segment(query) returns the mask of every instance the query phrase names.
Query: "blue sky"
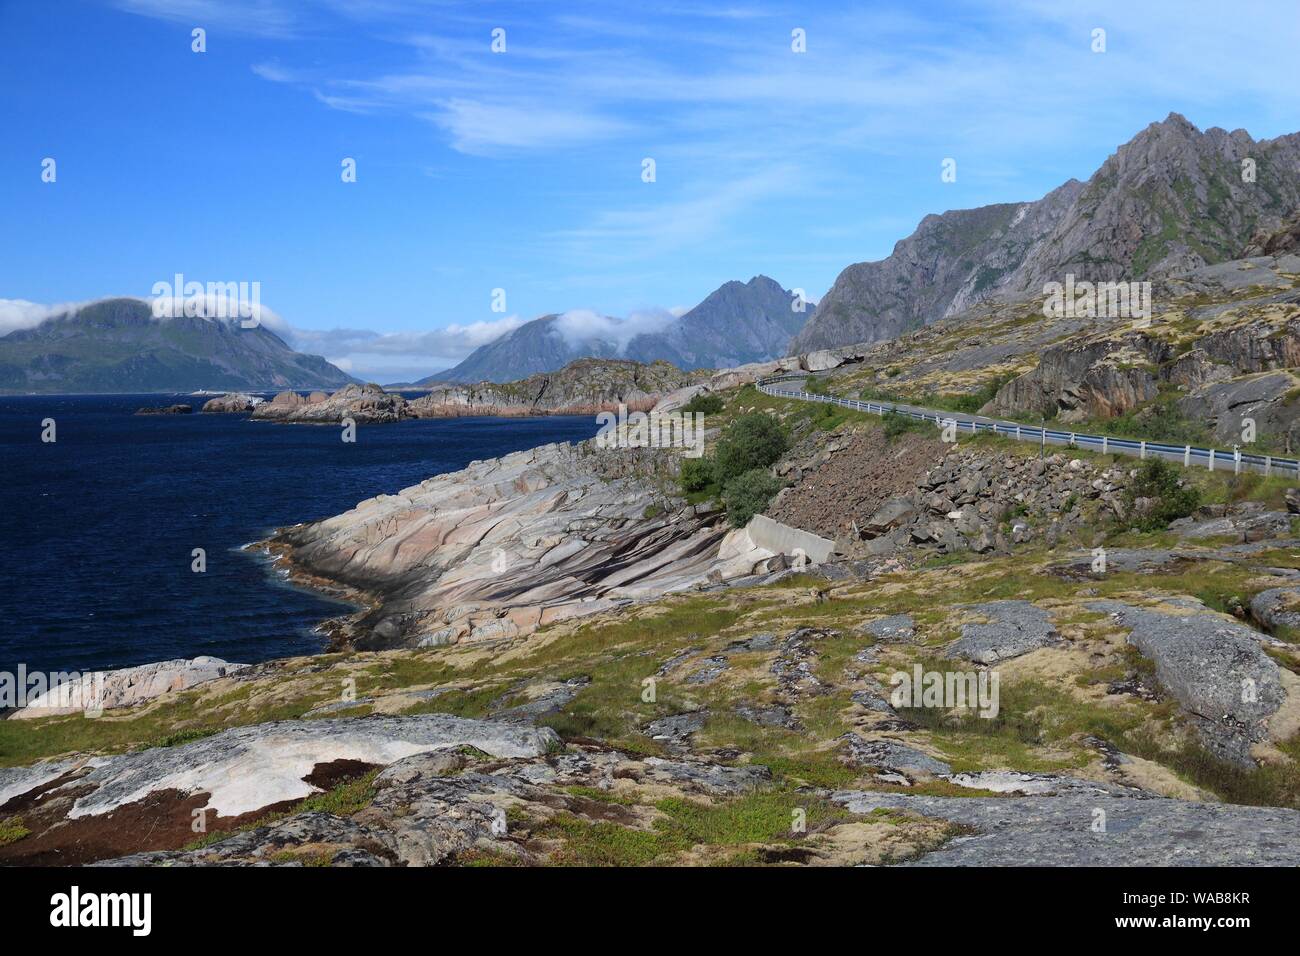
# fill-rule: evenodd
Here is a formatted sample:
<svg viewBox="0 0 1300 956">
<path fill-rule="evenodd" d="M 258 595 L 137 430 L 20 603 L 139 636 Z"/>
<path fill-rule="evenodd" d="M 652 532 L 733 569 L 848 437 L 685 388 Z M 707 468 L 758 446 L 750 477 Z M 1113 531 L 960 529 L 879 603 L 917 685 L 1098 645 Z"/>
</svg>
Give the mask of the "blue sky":
<svg viewBox="0 0 1300 956">
<path fill-rule="evenodd" d="M 122 294 L 146 296 L 159 280 L 255 281 L 298 347 L 321 353 L 365 377 L 391 381 L 444 368 L 499 332 L 544 313 L 571 310 L 652 317 L 691 306 L 724 281 L 765 273 L 817 300 L 848 263 L 883 257 L 928 212 L 1037 198 L 1071 176 L 1086 178 L 1119 143 L 1175 110 L 1199 126 L 1244 127 L 1259 139 L 1300 129 L 1300 98 L 1292 66 L 1300 42 L 1300 6 L 1294 3 L 1083 2 L 791 3 L 508 3 L 401 0 L 0 0 L 0 332 L 36 319 L 44 306 Z M 343 158 L 356 159 L 357 183 L 340 181 Z M 957 182 L 940 182 L 941 162 L 957 160 Z M 206 53 L 191 52 L 191 30 L 206 29 Z M 40 181 L 45 157 L 57 161 L 57 182 Z M 1106 30 L 1106 52 L 1092 52 L 1093 29 Z M 795 28 L 806 31 L 806 53 L 790 49 Z M 492 52 L 492 30 L 505 30 L 505 53 Z M 656 182 L 641 181 L 646 157 L 656 160 Z M 505 289 L 505 312 L 491 310 L 496 288 Z"/>
</svg>

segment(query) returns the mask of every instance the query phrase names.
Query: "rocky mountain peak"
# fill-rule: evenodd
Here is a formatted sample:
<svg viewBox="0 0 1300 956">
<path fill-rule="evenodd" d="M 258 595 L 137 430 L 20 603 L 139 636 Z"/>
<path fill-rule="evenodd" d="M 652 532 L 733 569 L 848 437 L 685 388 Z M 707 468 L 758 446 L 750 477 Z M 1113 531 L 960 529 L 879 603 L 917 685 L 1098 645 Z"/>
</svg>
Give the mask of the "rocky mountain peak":
<svg viewBox="0 0 1300 956">
<path fill-rule="evenodd" d="M 859 342 L 884 341 L 935 321 L 960 314 L 985 300 L 1019 301 L 1040 295 L 1044 284 L 1071 274 L 1090 281 L 1135 281 L 1231 260 L 1257 235 L 1277 231 L 1286 216 L 1300 208 L 1300 132 L 1257 142 L 1245 130 L 1199 129 L 1184 116 L 1172 111 L 1163 121 L 1151 123 L 1111 154 L 1084 184 L 1073 178 L 1035 202 L 993 205 L 926 216 L 912 235 L 900 241 L 888 259 L 846 267 L 790 347 L 790 355 Z"/>
<path fill-rule="evenodd" d="M 507 382 L 560 369 L 579 358 L 609 359 L 620 358 L 647 364 L 662 360 L 686 370 L 726 367 L 769 360 L 785 353 L 790 341 L 812 312 L 796 310 L 794 293 L 766 275 L 756 275 L 746 282 L 730 280 L 709 294 L 699 305 L 655 331 L 639 334 L 622 343 L 607 337 L 590 336 L 580 339 L 564 334 L 559 325 L 560 316 L 553 314 L 536 319 L 480 348 L 454 368 L 437 374 L 438 381 L 467 382 Z M 433 384 L 433 376 L 418 383 Z M 611 329 L 616 328 L 617 320 L 609 319 Z"/>
</svg>

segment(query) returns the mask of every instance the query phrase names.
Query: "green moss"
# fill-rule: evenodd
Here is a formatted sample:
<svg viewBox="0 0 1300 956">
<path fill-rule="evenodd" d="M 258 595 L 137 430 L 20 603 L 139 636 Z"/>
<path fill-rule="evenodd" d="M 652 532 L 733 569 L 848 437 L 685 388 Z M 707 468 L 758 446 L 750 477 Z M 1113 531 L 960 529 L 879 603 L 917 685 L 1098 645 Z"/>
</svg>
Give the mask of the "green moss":
<svg viewBox="0 0 1300 956">
<path fill-rule="evenodd" d="M 5 846 L 16 842 L 28 836 L 30 832 L 23 824 L 19 817 L 11 817 L 0 821 L 0 846 Z"/>
</svg>

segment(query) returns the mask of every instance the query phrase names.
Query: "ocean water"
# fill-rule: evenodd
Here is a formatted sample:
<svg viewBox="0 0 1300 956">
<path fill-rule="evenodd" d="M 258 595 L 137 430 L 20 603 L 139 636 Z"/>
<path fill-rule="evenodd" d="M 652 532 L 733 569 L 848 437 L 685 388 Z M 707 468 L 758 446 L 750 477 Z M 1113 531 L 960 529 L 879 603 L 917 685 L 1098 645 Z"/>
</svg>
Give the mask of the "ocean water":
<svg viewBox="0 0 1300 956">
<path fill-rule="evenodd" d="M 282 583 L 263 556 L 238 549 L 281 526 L 335 515 L 378 493 L 390 493 L 469 463 L 546 443 L 587 439 L 598 431 L 594 416 L 423 420 L 358 427 L 355 444 L 341 442 L 339 426 L 280 425 L 228 415 L 134 416 L 139 407 L 202 402 L 202 398 L 156 395 L 0 397 L 0 468 L 5 497 L 0 506 L 0 671 L 93 670 L 204 654 L 247 663 L 319 650 L 324 640 L 312 630 L 322 619 L 348 611 L 347 607 Z M 57 442 L 41 442 L 42 419 L 55 419 Z M 206 550 L 206 573 L 191 571 L 194 548 Z"/>
</svg>

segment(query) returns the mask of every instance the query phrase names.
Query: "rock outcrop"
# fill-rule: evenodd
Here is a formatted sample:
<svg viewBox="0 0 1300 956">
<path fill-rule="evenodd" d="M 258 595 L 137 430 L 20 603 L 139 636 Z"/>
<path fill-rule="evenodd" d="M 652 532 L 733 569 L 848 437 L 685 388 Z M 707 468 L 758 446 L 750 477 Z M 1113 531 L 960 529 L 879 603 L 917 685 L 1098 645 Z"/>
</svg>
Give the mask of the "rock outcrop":
<svg viewBox="0 0 1300 956">
<path fill-rule="evenodd" d="M 11 714 L 9 719 L 30 719 L 77 712 L 105 710 L 128 707 L 209 681 L 228 676 L 246 668 L 245 664 L 231 663 L 211 656 L 202 656 L 192 659 L 176 659 L 103 672 L 79 675 L 78 679 L 60 684 L 28 702 L 27 706 Z"/>
<path fill-rule="evenodd" d="M 1287 698 L 1278 665 L 1264 652 L 1257 631 L 1188 602 L 1176 612 L 1137 607 L 1114 601 L 1094 601 L 1088 607 L 1111 614 L 1129 633 L 1129 642 L 1155 663 L 1157 677 L 1183 708 L 1212 752 L 1221 758 L 1246 767 L 1253 767 L 1252 746 L 1270 739 L 1268 722 Z"/>
<path fill-rule="evenodd" d="M 1168 344 L 1141 334 L 1091 341 L 1073 341 L 1044 350 L 1036 368 L 1004 385 L 982 412 L 994 416 L 1058 416 L 1063 422 L 1115 417 L 1131 411 L 1156 398 L 1158 385 L 1154 365 L 1168 359 L 1173 351 Z"/>
<path fill-rule="evenodd" d="M 1059 636 L 1047 612 L 1026 601 L 1006 600 L 964 607 L 959 610 L 983 619 L 979 622 L 964 623 L 958 640 L 949 647 L 947 652 L 950 657 L 967 659 L 980 664 L 991 665 L 1051 645 L 1059 640 Z"/>
<path fill-rule="evenodd" d="M 303 396 L 295 392 L 281 392 L 271 401 L 260 405 L 253 410 L 252 419 L 297 423 L 322 424 L 340 423 L 345 419 L 350 419 L 359 424 L 391 423 L 409 417 L 406 400 L 399 394 L 386 392 L 380 386 L 372 384 L 350 384 L 328 396 L 318 392 Z"/>
<path fill-rule="evenodd" d="M 585 445 L 553 444 L 468 466 L 390 495 L 376 497 L 335 518 L 282 530 L 271 544 L 297 572 L 345 585 L 372 597 L 375 606 L 355 620 L 345 633 L 359 647 L 438 646 L 460 642 L 511 639 L 554 621 L 763 571 L 774 552 L 733 548 L 722 558 L 719 549 L 728 530 L 719 511 L 704 505 L 688 506 L 664 492 L 656 474 L 671 478 L 677 463 L 672 451 L 656 449 L 600 449 Z"/>
<path fill-rule="evenodd" d="M 839 791 L 831 799 L 859 815 L 891 809 L 904 810 L 961 824 L 972 832 L 906 865 L 917 866 L 1228 866 L 1259 865 L 1294 866 L 1300 863 L 1300 810 L 1235 806 L 1163 798 L 1126 788 L 1058 778 L 1050 783 L 1053 794 L 1010 797 L 941 797 L 865 791 Z M 1104 820 L 1104 828 L 1089 825 Z"/>
<path fill-rule="evenodd" d="M 1276 228 L 1268 228 L 1257 230 L 1241 254 L 1243 259 L 1259 256 L 1279 256 L 1290 253 L 1300 252 L 1300 211 Z"/>
<path fill-rule="evenodd" d="M 201 411 L 205 413 L 243 413 L 250 412 L 265 403 L 266 399 L 243 392 L 234 392 L 212 398 L 203 405 Z M 281 393 L 296 395 L 298 393 Z"/>
<path fill-rule="evenodd" d="M 1296 397 L 1300 382 L 1287 369 L 1300 365 L 1300 315 L 1295 315 L 1295 302 L 1278 302 L 1281 307 L 1273 320 L 1251 321 L 1189 337 L 1176 348 L 1165 330 L 1074 338 L 1043 350 L 1036 367 L 1004 384 L 981 411 L 994 417 L 1056 416 L 1061 422 L 1112 418 L 1139 410 L 1157 398 L 1163 385 L 1178 387 L 1187 393 L 1177 400 L 1177 410 L 1189 421 L 1209 423 L 1216 439 L 1240 444 L 1244 419 L 1254 419 L 1256 435 L 1279 437 L 1289 444 L 1300 427 Z M 1300 302 L 1300 293 L 1283 296 Z"/>
<path fill-rule="evenodd" d="M 157 792 L 178 791 L 183 794 L 207 794 L 204 806 L 216 818 L 232 818 L 321 792 L 306 779 L 317 765 L 345 760 L 380 767 L 414 754 L 469 746 L 496 757 L 532 757 L 559 747 L 559 738 L 552 729 L 521 726 L 517 723 L 480 721 L 432 713 L 413 717 L 291 721 L 236 728 L 177 747 L 157 747 L 108 759 L 77 780 L 78 789 L 89 790 L 75 799 L 67 814 L 70 819 L 104 814 Z"/>
</svg>

